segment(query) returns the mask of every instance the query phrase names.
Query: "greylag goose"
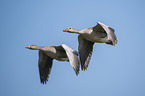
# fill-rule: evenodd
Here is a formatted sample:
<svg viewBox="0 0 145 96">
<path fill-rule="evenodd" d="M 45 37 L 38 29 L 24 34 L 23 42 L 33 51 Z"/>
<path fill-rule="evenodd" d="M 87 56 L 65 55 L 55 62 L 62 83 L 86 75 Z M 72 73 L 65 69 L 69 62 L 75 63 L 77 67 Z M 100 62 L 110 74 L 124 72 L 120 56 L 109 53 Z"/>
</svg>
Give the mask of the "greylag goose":
<svg viewBox="0 0 145 96">
<path fill-rule="evenodd" d="M 85 71 L 85 69 L 86 71 L 89 64 L 92 54 L 93 48 L 93 46 L 95 42 L 100 43 L 104 43 L 109 44 L 115 46 L 115 43 L 116 45 L 118 41 L 116 36 L 114 32 L 114 29 L 100 22 L 97 22 L 97 25 L 93 27 L 91 27 L 81 30 L 76 30 L 71 27 L 68 28 L 62 31 L 66 32 L 73 33 L 81 34 L 78 37 L 79 45 L 78 49 L 79 53 L 79 56 L 81 64 L 81 69 Z"/>
<path fill-rule="evenodd" d="M 40 78 L 41 83 L 46 84 L 47 80 L 48 82 L 49 75 L 51 71 L 53 58 L 54 59 L 58 60 L 59 61 L 69 61 L 71 65 L 75 71 L 76 75 L 78 75 L 79 71 L 80 65 L 78 57 L 78 55 L 77 51 L 74 50 L 68 46 L 64 44 L 63 44 L 59 46 L 48 46 L 42 47 L 34 45 L 32 45 L 26 46 L 26 48 L 34 50 L 39 50 L 39 63 L 38 61 Z"/>
</svg>

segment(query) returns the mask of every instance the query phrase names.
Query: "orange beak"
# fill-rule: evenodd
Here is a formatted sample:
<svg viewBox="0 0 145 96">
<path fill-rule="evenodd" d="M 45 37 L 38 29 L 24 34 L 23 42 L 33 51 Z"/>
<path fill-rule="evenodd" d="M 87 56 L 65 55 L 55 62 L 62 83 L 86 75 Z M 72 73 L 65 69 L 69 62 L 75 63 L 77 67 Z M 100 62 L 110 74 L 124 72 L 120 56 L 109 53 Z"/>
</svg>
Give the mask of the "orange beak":
<svg viewBox="0 0 145 96">
<path fill-rule="evenodd" d="M 30 46 L 26 46 L 25 48 L 30 48 Z"/>
<path fill-rule="evenodd" d="M 64 32 L 68 32 L 69 31 L 68 28 L 63 30 Z"/>
</svg>

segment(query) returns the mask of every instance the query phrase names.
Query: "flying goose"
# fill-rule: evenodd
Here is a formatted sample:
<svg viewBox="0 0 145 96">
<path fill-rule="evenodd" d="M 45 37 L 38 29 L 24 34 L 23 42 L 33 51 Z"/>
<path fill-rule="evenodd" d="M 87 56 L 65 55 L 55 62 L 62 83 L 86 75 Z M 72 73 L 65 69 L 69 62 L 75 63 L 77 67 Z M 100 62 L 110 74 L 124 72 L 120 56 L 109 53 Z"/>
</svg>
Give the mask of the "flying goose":
<svg viewBox="0 0 145 96">
<path fill-rule="evenodd" d="M 81 30 L 75 30 L 74 28 L 70 27 L 62 31 L 65 31 L 63 32 L 75 33 L 79 34 L 78 38 L 79 44 L 78 50 L 79 52 L 79 56 L 81 64 L 81 69 L 85 71 L 85 69 L 86 71 L 89 64 L 92 54 L 93 48 L 93 46 L 95 42 L 98 43 L 104 43 L 109 44 L 115 46 L 115 43 L 116 45 L 118 41 L 116 36 L 114 32 L 114 29 L 100 22 L 97 22 L 97 25 L 93 27 L 91 27 Z"/>
<path fill-rule="evenodd" d="M 34 45 L 30 45 L 25 47 L 32 50 L 39 50 L 39 63 L 38 61 L 39 69 L 40 79 L 41 83 L 46 84 L 47 80 L 48 82 L 49 75 L 51 71 L 53 60 L 54 59 L 58 60 L 59 61 L 69 61 L 74 70 L 77 76 L 79 73 L 80 64 L 79 62 L 78 55 L 77 51 L 74 50 L 68 46 L 64 44 L 63 44 L 59 46 L 48 46 L 42 47 Z"/>
</svg>

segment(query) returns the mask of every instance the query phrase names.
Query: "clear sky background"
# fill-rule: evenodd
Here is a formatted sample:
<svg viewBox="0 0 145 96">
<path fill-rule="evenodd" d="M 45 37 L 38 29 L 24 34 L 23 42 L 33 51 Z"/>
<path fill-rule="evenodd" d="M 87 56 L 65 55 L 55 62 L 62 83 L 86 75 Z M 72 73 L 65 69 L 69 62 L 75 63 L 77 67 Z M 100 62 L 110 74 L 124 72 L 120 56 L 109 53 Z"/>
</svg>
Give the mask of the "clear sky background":
<svg viewBox="0 0 145 96">
<path fill-rule="evenodd" d="M 0 60 L 1 60 L 0 67 L 0 96 L 145 96 L 145 37 L 145 0 L 0 0 L 0 47 L 1 51 Z M 69 62 L 62 62 L 54 60 L 52 69 L 48 83 L 44 85 L 40 83 L 38 68 L 38 51 L 34 50 L 29 50 L 24 47 L 31 44 L 42 46 L 57 45 L 66 44 L 76 50 L 78 49 L 78 34 L 64 33 L 62 30 L 68 27 L 72 27 L 79 30 L 90 27 L 95 26 L 98 21 L 103 23 L 115 29 L 116 34 L 118 39 L 118 43 L 115 47 L 109 45 L 97 43 L 94 46 L 93 54 L 87 71 L 80 71 L 79 76 L 76 76 L 74 71 Z"/>
</svg>

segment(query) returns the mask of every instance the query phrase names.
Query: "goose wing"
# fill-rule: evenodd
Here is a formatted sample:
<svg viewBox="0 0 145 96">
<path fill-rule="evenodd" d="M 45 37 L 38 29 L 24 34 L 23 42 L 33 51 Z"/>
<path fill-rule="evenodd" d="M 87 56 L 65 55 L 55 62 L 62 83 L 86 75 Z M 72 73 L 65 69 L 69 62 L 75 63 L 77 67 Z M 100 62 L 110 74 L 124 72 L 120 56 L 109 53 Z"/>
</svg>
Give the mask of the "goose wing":
<svg viewBox="0 0 145 96">
<path fill-rule="evenodd" d="M 60 45 L 63 47 L 66 52 L 67 55 L 71 65 L 75 71 L 76 75 L 80 74 L 79 73 L 80 63 L 79 62 L 78 55 L 77 51 L 74 50 L 68 46 L 64 44 Z"/>
<path fill-rule="evenodd" d="M 108 37 L 108 39 L 112 41 L 113 45 L 117 44 L 118 41 L 116 36 L 114 32 L 115 30 L 112 28 L 100 22 L 97 22 L 97 24 L 94 28 L 93 26 L 93 30 L 98 31 L 104 32 L 105 31 L 107 33 Z"/>
<path fill-rule="evenodd" d="M 41 83 L 45 84 L 43 83 L 47 84 L 45 83 L 47 82 L 51 71 L 53 60 L 53 59 L 48 56 L 42 51 L 40 49 L 39 54 L 39 71 Z"/>
<path fill-rule="evenodd" d="M 85 39 L 80 35 L 78 37 L 79 45 L 79 49 L 78 47 L 79 52 L 79 56 L 81 63 L 81 69 L 85 71 L 85 69 L 86 71 L 89 64 L 92 54 L 94 42 L 89 41 Z"/>
</svg>

